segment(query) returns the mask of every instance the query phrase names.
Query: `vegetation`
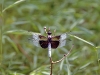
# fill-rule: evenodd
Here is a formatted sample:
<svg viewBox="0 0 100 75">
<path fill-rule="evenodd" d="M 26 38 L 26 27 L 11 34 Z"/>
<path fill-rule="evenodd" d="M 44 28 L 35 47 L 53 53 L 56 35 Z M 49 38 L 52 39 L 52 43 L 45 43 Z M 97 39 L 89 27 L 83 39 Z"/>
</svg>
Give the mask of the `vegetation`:
<svg viewBox="0 0 100 75">
<path fill-rule="evenodd" d="M 0 75 L 49 75 L 50 71 L 50 61 L 47 53 L 47 49 L 43 49 L 40 47 L 35 47 L 32 42 L 32 40 L 27 39 L 31 38 L 32 32 L 40 33 L 44 35 L 46 35 L 43 28 L 45 25 L 48 29 L 50 27 L 52 33 L 56 28 L 56 32 L 52 35 L 58 35 L 64 33 L 69 32 L 67 40 L 67 43 L 65 47 L 54 49 L 52 51 L 52 57 L 53 61 L 56 61 L 62 58 L 64 54 L 66 54 L 71 48 L 74 43 L 74 47 L 71 52 L 64 60 L 59 63 L 53 65 L 53 75 L 100 75 L 100 24 L 100 1 L 98 0 L 1 0 L 0 3 Z M 68 40 L 70 39 L 71 41 Z"/>
</svg>

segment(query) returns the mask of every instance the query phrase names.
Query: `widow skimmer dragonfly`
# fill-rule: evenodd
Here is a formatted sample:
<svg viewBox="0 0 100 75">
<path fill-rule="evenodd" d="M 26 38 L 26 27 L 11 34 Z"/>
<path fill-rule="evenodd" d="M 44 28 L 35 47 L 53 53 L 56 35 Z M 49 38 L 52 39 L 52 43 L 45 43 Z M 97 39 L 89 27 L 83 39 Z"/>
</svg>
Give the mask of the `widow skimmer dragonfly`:
<svg viewBox="0 0 100 75">
<path fill-rule="evenodd" d="M 49 28 L 47 32 L 46 27 L 44 27 L 45 32 L 47 33 L 47 37 L 44 36 L 40 34 L 33 34 L 32 36 L 33 40 L 32 38 L 33 42 L 33 44 L 38 47 L 41 46 L 43 48 L 48 48 L 48 56 L 51 57 L 51 48 L 56 49 L 57 47 L 61 47 L 65 46 L 66 42 L 67 34 L 65 33 L 57 36 L 53 36 L 50 34 L 52 34 Z"/>
</svg>

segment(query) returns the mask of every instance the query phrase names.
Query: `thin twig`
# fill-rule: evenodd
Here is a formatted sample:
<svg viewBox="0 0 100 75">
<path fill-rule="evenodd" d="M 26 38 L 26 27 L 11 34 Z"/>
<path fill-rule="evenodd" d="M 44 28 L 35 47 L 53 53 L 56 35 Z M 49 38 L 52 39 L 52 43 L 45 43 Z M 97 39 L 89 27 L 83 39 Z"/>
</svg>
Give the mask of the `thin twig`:
<svg viewBox="0 0 100 75">
<path fill-rule="evenodd" d="M 52 62 L 52 58 L 50 56 L 50 61 L 51 65 L 50 68 L 51 70 L 50 75 L 52 75 L 52 67 L 53 63 Z"/>
<path fill-rule="evenodd" d="M 74 46 L 75 45 L 73 45 L 67 54 L 63 55 L 65 56 L 63 57 L 59 60 L 54 62 L 52 60 L 52 64 L 54 64 L 58 63 L 64 59 L 69 55 L 72 50 Z"/>
<path fill-rule="evenodd" d="M 63 57 L 59 60 L 54 62 L 53 60 L 52 62 L 52 57 L 50 57 L 50 61 L 51 67 L 50 65 L 51 72 L 50 70 L 50 75 L 52 75 L 52 70 L 53 64 L 59 63 L 60 62 L 66 58 L 70 53 L 72 50 L 74 46 L 73 44 L 72 46 L 68 53 L 63 56 L 65 57 Z"/>
</svg>

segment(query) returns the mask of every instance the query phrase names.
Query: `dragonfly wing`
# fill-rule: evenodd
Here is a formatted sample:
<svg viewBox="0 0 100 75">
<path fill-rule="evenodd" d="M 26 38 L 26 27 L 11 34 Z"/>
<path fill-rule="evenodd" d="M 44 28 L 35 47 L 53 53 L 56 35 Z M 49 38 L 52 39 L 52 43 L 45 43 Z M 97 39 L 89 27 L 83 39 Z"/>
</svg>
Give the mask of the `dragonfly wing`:
<svg viewBox="0 0 100 75">
<path fill-rule="evenodd" d="M 66 40 L 60 40 L 60 44 L 59 47 L 62 47 L 66 45 Z"/>
<path fill-rule="evenodd" d="M 48 41 L 40 40 L 39 43 L 42 48 L 47 48 L 48 46 Z"/>
<path fill-rule="evenodd" d="M 66 41 L 67 35 L 65 32 L 64 34 L 60 35 L 60 41 L 59 39 L 60 42 L 59 47 L 62 47 L 66 45 Z"/>
<path fill-rule="evenodd" d="M 53 36 L 51 40 L 51 47 L 55 49 L 56 48 L 60 45 L 59 44 L 60 35 L 56 36 Z"/>
<path fill-rule="evenodd" d="M 40 46 L 43 48 L 47 48 L 48 46 L 48 42 L 46 37 L 41 35 L 39 35 L 40 40 L 39 41 Z"/>
<path fill-rule="evenodd" d="M 60 40 L 65 40 L 67 38 L 67 34 L 65 33 L 60 36 Z"/>
<path fill-rule="evenodd" d="M 32 40 L 34 45 L 38 47 L 40 46 L 39 43 L 40 38 L 39 37 L 40 34 L 35 34 L 35 32 L 32 36 L 33 39 Z"/>
<path fill-rule="evenodd" d="M 51 41 L 51 47 L 55 49 L 56 48 L 59 46 L 59 41 Z"/>
<path fill-rule="evenodd" d="M 64 34 L 52 37 L 51 47 L 54 48 L 61 47 L 65 46 L 66 42 L 67 34 L 65 32 Z"/>
</svg>

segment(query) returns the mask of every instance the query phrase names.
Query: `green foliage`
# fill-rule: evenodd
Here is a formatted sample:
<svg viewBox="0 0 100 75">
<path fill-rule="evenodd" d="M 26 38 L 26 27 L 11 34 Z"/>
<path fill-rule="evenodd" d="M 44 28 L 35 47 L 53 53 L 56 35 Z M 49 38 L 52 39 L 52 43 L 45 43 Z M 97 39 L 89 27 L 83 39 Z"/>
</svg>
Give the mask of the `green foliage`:
<svg viewBox="0 0 100 75">
<path fill-rule="evenodd" d="M 68 35 L 68 39 L 71 39 L 71 41 L 67 40 L 67 44 L 66 46 L 61 48 L 57 48 L 56 50 L 52 50 L 52 57 L 54 61 L 58 60 L 63 57 L 64 54 L 68 52 L 68 51 L 72 46 L 72 44 L 74 44 L 74 48 L 70 54 L 66 59 L 59 63 L 53 65 L 53 75 L 100 75 L 100 41 L 99 43 L 100 37 L 100 7 L 100 1 L 98 0 L 2 0 L 0 3 L 0 29 L 1 27 L 0 36 L 0 40 L 3 39 L 0 42 L 1 46 L 0 49 L 0 75 L 49 75 L 50 71 L 49 67 L 50 63 L 49 59 L 47 55 L 47 49 L 45 50 L 41 48 L 37 47 L 35 47 L 29 39 L 33 33 L 37 33 L 38 34 L 40 33 L 45 35 L 43 27 L 46 26 L 47 28 L 51 27 L 52 33 L 55 28 L 57 32 L 54 34 L 56 35 L 64 33 L 71 31 Z"/>
</svg>

